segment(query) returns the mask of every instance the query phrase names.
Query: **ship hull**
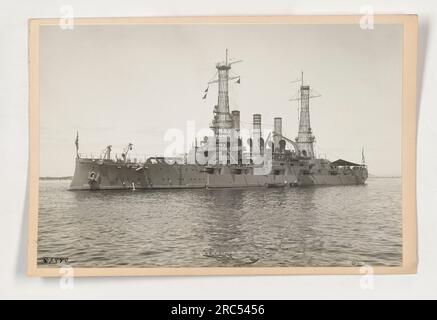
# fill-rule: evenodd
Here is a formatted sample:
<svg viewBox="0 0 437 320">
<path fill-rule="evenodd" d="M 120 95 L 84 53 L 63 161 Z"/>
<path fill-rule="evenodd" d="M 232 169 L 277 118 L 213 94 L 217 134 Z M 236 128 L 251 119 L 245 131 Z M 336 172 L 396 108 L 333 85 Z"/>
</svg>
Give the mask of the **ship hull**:
<svg viewBox="0 0 437 320">
<path fill-rule="evenodd" d="M 70 186 L 70 190 L 86 190 L 95 189 L 102 190 L 139 189 L 165 189 L 188 188 L 205 188 L 205 173 L 200 171 L 204 168 L 196 165 L 170 165 L 165 163 L 140 165 L 133 164 L 119 163 L 108 161 L 99 162 L 99 160 L 85 159 L 78 158 L 76 161 L 75 172 Z M 90 180 L 90 175 L 94 173 L 96 182 Z"/>
<path fill-rule="evenodd" d="M 353 185 L 364 184 L 366 180 L 363 175 L 355 175 L 351 174 L 343 175 L 345 174 L 339 175 L 334 175 L 336 176 L 325 174 L 316 174 L 312 175 L 307 175 L 299 177 L 299 185 L 303 186 L 320 185 Z"/>
<path fill-rule="evenodd" d="M 120 163 L 109 160 L 83 159 L 77 157 L 74 175 L 69 190 L 111 190 L 134 189 L 185 189 L 208 188 L 232 188 L 306 186 L 325 185 L 343 185 L 364 184 L 367 178 L 367 169 L 352 170 L 333 175 L 328 172 L 321 172 L 305 174 L 298 166 L 286 166 L 282 169 L 280 174 L 274 174 L 258 175 L 253 173 L 253 168 L 247 168 L 237 174 L 231 169 L 226 167 L 206 170 L 205 166 L 192 164 L 169 164 L 164 162 L 140 164 L 132 163 Z"/>
</svg>

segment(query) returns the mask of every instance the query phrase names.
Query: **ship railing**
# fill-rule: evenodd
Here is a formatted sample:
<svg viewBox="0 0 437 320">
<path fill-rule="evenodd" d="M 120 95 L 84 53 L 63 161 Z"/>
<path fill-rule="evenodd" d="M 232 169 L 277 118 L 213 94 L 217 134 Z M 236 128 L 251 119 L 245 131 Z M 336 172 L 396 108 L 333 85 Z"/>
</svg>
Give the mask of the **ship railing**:
<svg viewBox="0 0 437 320">
<path fill-rule="evenodd" d="M 105 157 L 102 155 L 98 155 L 98 156 L 93 153 L 79 153 L 78 156 L 79 159 L 94 160 L 103 160 L 117 162 L 139 163 L 141 163 L 146 162 L 146 161 L 148 157 L 145 155 L 128 155 L 125 159 L 120 155 L 116 153 L 115 154 L 110 156 L 111 157 Z"/>
<path fill-rule="evenodd" d="M 187 164 L 187 159 L 186 155 L 178 155 L 171 157 L 153 156 L 141 154 L 130 154 L 125 158 L 117 153 L 111 154 L 111 156 L 109 157 L 101 155 L 97 156 L 93 153 L 78 153 L 78 157 L 79 159 L 99 161 L 110 161 L 116 163 L 142 164 L 144 164 L 152 159 L 159 159 L 160 161 L 164 161 L 170 164 L 175 162 Z"/>
</svg>

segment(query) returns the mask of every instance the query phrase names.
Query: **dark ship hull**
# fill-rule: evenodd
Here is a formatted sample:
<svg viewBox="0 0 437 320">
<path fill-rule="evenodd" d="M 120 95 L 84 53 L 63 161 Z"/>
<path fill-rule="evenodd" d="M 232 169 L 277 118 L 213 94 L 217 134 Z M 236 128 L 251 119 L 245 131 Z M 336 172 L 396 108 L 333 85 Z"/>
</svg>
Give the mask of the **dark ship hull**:
<svg viewBox="0 0 437 320">
<path fill-rule="evenodd" d="M 141 189 L 184 189 L 207 188 L 237 188 L 260 187 L 291 187 L 321 185 L 343 185 L 364 184 L 367 178 L 367 171 L 366 167 L 340 168 L 334 169 L 328 168 L 314 168 L 310 170 L 304 166 L 297 165 L 288 165 L 278 166 L 279 169 L 272 168 L 272 172 L 264 175 L 257 175 L 253 173 L 253 167 L 247 166 L 210 167 L 201 165 L 181 164 L 168 164 L 164 161 L 157 163 L 118 163 L 112 160 L 83 159 L 77 157 L 75 171 L 69 190 L 100 190 Z"/>
</svg>

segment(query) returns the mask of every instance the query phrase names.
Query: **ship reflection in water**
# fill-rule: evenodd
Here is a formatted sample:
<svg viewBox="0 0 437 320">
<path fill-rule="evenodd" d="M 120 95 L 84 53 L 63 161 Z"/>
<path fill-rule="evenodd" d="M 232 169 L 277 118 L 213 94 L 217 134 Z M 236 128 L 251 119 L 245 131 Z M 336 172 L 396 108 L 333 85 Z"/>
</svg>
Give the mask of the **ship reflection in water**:
<svg viewBox="0 0 437 320">
<path fill-rule="evenodd" d="M 367 185 L 294 188 L 277 188 L 172 190 L 67 192 L 69 181 L 41 181 L 38 238 L 38 263 L 42 265 L 43 257 L 66 257 L 72 267 L 115 267 L 119 266 L 160 267 L 182 266 L 187 267 L 212 266 L 232 267 L 239 266 L 261 267 L 270 266 L 327 266 L 386 265 L 395 266 L 401 264 L 401 180 L 397 178 L 370 178 Z"/>
</svg>

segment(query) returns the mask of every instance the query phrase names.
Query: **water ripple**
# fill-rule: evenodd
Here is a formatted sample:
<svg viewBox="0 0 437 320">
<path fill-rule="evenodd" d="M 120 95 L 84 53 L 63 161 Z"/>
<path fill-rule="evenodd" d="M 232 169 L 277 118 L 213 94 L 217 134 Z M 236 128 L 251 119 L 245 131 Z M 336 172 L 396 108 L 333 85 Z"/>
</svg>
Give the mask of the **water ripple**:
<svg viewBox="0 0 437 320">
<path fill-rule="evenodd" d="M 43 257 L 68 257 L 70 265 L 84 267 L 105 267 L 128 266 L 156 267 L 240 266 L 357 266 L 367 264 L 373 265 L 396 266 L 401 264 L 402 249 L 401 234 L 401 188 L 400 179 L 373 178 L 368 180 L 368 185 L 277 189 L 157 190 L 74 192 L 67 191 L 68 181 L 40 181 L 40 205 L 38 235 L 38 260 L 40 264 Z"/>
</svg>

